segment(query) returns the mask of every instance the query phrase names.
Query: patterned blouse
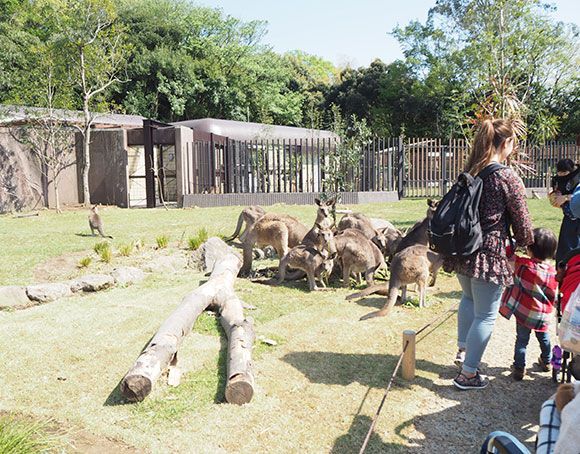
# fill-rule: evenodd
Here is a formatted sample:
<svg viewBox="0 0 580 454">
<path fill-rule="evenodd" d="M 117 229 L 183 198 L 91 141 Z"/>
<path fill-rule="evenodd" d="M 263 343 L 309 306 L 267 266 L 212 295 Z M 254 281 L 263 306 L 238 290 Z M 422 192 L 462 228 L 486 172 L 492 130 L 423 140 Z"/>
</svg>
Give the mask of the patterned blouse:
<svg viewBox="0 0 580 454">
<path fill-rule="evenodd" d="M 522 181 L 511 168 L 503 168 L 484 178 L 482 194 L 479 207 L 481 224 L 483 235 L 483 243 L 481 248 L 470 256 L 448 258 L 445 262 L 445 270 L 480 279 L 503 286 L 509 286 L 513 284 L 513 277 L 506 254 L 506 244 L 508 239 L 506 214 L 508 214 L 517 246 L 524 247 L 533 243 L 533 236 L 532 225 L 526 201 L 525 189 Z"/>
</svg>

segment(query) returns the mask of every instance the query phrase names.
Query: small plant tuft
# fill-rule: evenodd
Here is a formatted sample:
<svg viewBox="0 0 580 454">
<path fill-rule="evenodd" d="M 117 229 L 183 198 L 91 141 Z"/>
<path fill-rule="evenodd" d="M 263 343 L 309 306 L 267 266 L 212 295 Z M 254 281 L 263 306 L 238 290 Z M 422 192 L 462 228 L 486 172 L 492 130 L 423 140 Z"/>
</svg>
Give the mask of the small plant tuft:
<svg viewBox="0 0 580 454">
<path fill-rule="evenodd" d="M 89 267 L 92 262 L 92 258 L 88 256 L 86 256 L 79 261 L 78 267 L 81 268 L 85 268 Z"/>
<path fill-rule="evenodd" d="M 207 229 L 203 228 L 199 230 L 198 231 L 195 236 L 189 238 L 188 241 L 188 249 L 194 251 L 198 249 L 204 242 L 206 242 L 209 236 Z"/>
<path fill-rule="evenodd" d="M 132 242 L 129 243 L 124 245 L 119 248 L 119 251 L 120 255 L 127 257 L 131 255 L 134 249 L 134 243 Z"/>
<path fill-rule="evenodd" d="M 0 416 L 0 453 L 27 454 L 51 452 L 61 443 L 57 436 L 48 434 L 48 422 L 21 421 L 9 416 Z"/>
<path fill-rule="evenodd" d="M 112 259 L 113 254 L 110 245 L 107 245 L 107 247 L 102 249 L 101 250 L 99 254 L 101 261 L 106 263 L 110 263 Z"/>
<path fill-rule="evenodd" d="M 95 244 L 93 248 L 94 252 L 99 255 L 100 255 L 102 250 L 106 249 L 110 249 L 110 244 L 106 241 L 102 241 L 100 242 Z"/>
<path fill-rule="evenodd" d="M 169 237 L 166 235 L 161 235 L 157 237 L 156 238 L 157 247 L 160 249 L 167 248 L 167 247 L 169 243 Z"/>
</svg>

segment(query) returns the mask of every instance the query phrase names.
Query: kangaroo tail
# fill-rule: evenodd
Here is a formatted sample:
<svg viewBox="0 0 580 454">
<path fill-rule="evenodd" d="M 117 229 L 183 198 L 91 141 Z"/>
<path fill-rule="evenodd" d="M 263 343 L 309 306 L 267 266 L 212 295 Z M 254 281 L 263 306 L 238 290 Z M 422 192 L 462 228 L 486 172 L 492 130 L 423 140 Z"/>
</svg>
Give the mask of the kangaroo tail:
<svg viewBox="0 0 580 454">
<path fill-rule="evenodd" d="M 389 287 L 389 289 L 386 304 L 380 310 L 372 312 L 363 316 L 359 319 L 360 321 L 367 320 L 372 318 L 381 317 L 388 315 L 396 302 L 399 288 L 395 285 Z"/>
<path fill-rule="evenodd" d="M 243 215 L 244 214 L 240 213 L 235 231 L 232 235 L 225 240 L 227 242 L 232 241 L 236 238 L 237 238 L 241 230 L 243 223 Z"/>
<path fill-rule="evenodd" d="M 388 293 L 388 287 L 385 285 L 374 285 L 366 288 L 359 292 L 346 296 L 346 300 L 358 299 L 372 294 L 387 295 Z"/>
</svg>

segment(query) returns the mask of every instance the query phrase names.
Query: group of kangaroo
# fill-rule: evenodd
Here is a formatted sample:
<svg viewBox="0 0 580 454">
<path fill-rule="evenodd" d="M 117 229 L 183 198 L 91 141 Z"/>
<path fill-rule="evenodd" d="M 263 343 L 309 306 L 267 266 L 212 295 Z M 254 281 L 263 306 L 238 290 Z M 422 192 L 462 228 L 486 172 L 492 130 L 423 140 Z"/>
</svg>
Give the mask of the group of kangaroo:
<svg viewBox="0 0 580 454">
<path fill-rule="evenodd" d="M 427 285 L 434 286 L 437 273 L 443 262 L 443 257 L 428 248 L 428 225 L 438 203 L 428 199 L 427 215 L 404 234 L 386 220 L 370 218 L 361 213 L 355 213 L 348 210 L 336 210 L 336 201 L 332 199 L 327 201 L 315 200 L 317 210 L 315 222 L 310 229 L 297 219 L 285 214 L 268 213 L 260 206 L 249 206 L 240 213 L 235 231 L 227 241 L 232 241 L 239 237 L 243 253 L 243 264 L 239 275 L 248 276 L 251 272 L 255 248 L 273 247 L 280 259 L 276 284 L 280 284 L 285 280 L 293 280 L 306 277 L 311 291 L 324 289 L 331 273 L 341 270 L 343 286 L 349 288 L 351 275 L 363 275 L 368 285 L 363 291 L 347 296 L 347 299 L 361 298 L 373 294 L 387 295 L 387 301 L 383 308 L 364 316 L 360 320 L 388 315 L 395 304 L 401 287 L 405 298 L 406 286 L 414 283 L 418 286 L 420 306 L 424 305 Z M 374 273 L 381 268 L 390 269 L 389 284 L 374 285 Z M 336 225 L 335 217 L 336 213 L 344 215 Z"/>
</svg>

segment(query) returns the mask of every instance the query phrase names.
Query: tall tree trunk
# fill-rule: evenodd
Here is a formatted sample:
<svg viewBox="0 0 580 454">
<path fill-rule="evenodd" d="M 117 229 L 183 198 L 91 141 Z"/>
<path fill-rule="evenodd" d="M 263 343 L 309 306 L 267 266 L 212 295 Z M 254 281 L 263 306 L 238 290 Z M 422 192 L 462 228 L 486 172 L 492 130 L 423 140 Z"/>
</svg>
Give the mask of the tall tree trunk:
<svg viewBox="0 0 580 454">
<path fill-rule="evenodd" d="M 57 213 L 61 213 L 60 201 L 59 190 L 59 180 L 58 176 L 55 176 L 53 180 L 54 189 L 55 195 L 55 206 Z"/>
<path fill-rule="evenodd" d="M 91 165 L 90 156 L 90 139 L 91 131 L 90 124 L 91 122 L 89 108 L 89 99 L 85 96 L 83 104 L 84 121 L 83 138 L 83 167 L 82 171 L 83 193 L 83 200 L 86 207 L 90 206 L 91 202 L 90 198 L 89 177 L 90 163 Z"/>
</svg>

